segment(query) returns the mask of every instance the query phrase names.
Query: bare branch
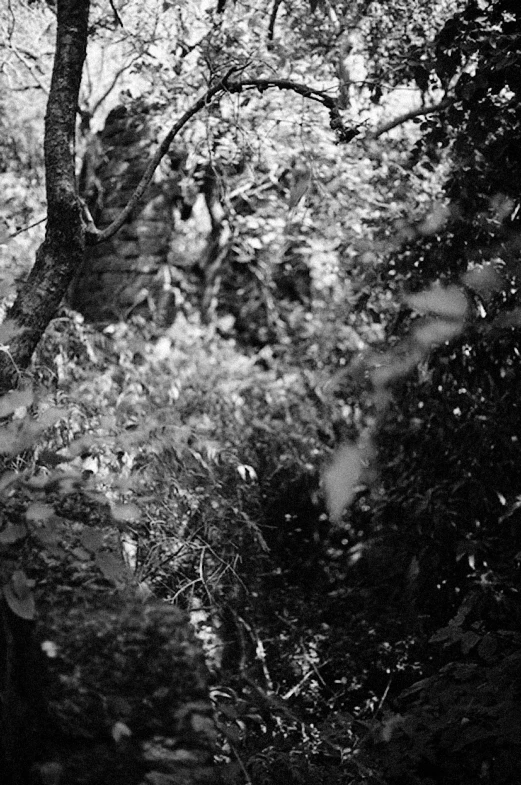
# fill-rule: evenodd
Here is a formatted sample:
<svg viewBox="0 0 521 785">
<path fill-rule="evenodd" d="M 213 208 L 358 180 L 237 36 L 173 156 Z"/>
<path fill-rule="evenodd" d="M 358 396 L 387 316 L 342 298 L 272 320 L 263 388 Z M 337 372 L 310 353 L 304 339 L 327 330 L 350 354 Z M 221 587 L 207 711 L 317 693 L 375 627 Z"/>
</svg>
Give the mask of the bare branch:
<svg viewBox="0 0 521 785">
<path fill-rule="evenodd" d="M 404 123 L 417 117 L 436 113 L 442 111 L 452 103 L 451 99 L 445 99 L 437 104 L 425 106 L 419 108 L 405 113 L 387 122 L 372 132 L 368 134 L 369 138 L 376 139 L 385 133 Z"/>
</svg>

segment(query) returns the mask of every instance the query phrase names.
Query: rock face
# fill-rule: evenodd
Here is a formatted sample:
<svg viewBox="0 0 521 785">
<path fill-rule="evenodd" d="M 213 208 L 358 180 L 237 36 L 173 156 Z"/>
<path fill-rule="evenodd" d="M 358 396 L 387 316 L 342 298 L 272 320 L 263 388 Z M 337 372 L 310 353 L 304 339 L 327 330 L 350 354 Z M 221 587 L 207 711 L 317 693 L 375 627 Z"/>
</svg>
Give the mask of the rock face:
<svg viewBox="0 0 521 785">
<path fill-rule="evenodd" d="M 174 151 L 167 162 L 156 174 L 143 199 L 117 234 L 106 242 L 88 249 L 84 266 L 74 281 L 69 294 L 69 303 L 90 321 L 108 321 L 122 319 L 135 312 L 144 312 L 168 321 L 169 311 L 173 306 L 166 263 L 173 229 L 173 206 L 180 198 L 179 173 L 184 157 Z M 80 190 L 99 229 L 106 228 L 125 206 L 143 174 L 155 144 L 155 130 L 151 110 L 140 101 L 128 106 L 120 106 L 111 111 L 101 132 L 91 138 L 85 154 L 80 180 Z"/>
</svg>

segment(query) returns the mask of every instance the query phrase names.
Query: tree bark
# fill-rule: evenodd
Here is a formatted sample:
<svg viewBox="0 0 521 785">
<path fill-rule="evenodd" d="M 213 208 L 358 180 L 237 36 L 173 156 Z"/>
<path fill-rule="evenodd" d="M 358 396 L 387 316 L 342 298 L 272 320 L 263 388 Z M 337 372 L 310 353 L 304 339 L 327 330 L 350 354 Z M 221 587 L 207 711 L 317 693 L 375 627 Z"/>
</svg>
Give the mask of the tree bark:
<svg viewBox="0 0 521 785">
<path fill-rule="evenodd" d="M 0 352 L 0 392 L 10 389 L 18 383 L 42 335 L 57 309 L 76 271 L 83 261 L 85 245 L 85 233 L 80 204 L 77 194 L 75 168 L 75 137 L 78 97 L 87 43 L 90 0 L 57 0 L 57 27 L 55 57 L 45 120 L 44 156 L 46 173 L 47 223 L 45 238 L 36 255 L 36 261 L 27 279 L 21 287 L 14 303 L 7 316 L 13 336 L 7 348 Z"/>
</svg>

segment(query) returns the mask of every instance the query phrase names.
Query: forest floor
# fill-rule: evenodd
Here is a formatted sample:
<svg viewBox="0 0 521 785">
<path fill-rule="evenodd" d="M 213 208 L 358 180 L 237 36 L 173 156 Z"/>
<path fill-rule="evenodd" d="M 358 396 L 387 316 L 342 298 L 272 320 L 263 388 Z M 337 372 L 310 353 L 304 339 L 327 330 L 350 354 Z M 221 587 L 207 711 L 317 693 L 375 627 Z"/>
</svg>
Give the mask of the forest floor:
<svg viewBox="0 0 521 785">
<path fill-rule="evenodd" d="M 281 351 L 243 351 L 234 340 L 181 317 L 166 331 L 143 324 L 115 325 L 100 333 L 84 326 L 79 318 L 64 314 L 53 326 L 38 353 L 35 373 L 42 389 L 38 411 L 55 411 L 55 424 L 13 463 L 26 478 L 32 518 L 45 519 L 37 477 L 62 477 L 56 512 L 78 504 L 77 519 L 110 506 L 117 539 L 110 559 L 102 558 L 92 537 L 73 552 L 78 575 L 90 559 L 110 586 L 123 589 L 131 582 L 142 596 L 154 596 L 186 610 L 203 645 L 211 673 L 215 717 L 221 736 L 222 761 L 239 762 L 239 781 L 251 783 L 392 783 L 473 782 L 477 763 L 460 756 L 488 739 L 493 757 L 480 752 L 480 782 L 508 783 L 519 752 L 519 741 L 510 730 L 489 730 L 495 720 L 520 727 L 514 694 L 501 687 L 519 663 L 520 640 L 516 625 L 491 631 L 475 615 L 482 600 L 466 594 L 467 607 L 447 605 L 445 612 L 422 609 L 415 596 L 418 561 L 415 551 L 391 537 L 381 537 L 372 524 L 375 506 L 370 489 L 361 487 L 356 503 L 340 524 L 331 524 L 324 505 L 320 475 L 354 410 L 349 396 L 326 394 L 327 368 L 313 373 Z M 475 700 L 477 715 L 469 718 L 468 700 Z"/>
</svg>

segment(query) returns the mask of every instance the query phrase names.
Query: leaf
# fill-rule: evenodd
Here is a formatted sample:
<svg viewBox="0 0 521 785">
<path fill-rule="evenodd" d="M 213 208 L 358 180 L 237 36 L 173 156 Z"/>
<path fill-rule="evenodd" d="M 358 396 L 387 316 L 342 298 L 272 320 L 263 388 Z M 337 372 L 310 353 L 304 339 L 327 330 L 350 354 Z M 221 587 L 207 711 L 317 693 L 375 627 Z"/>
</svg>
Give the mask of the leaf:
<svg viewBox="0 0 521 785">
<path fill-rule="evenodd" d="M 432 313 L 447 319 L 454 319 L 463 320 L 467 314 L 468 303 L 466 295 L 458 286 L 452 285 L 445 287 L 438 282 L 434 282 L 430 288 L 419 293 L 410 295 L 405 298 L 407 303 L 411 308 L 419 313 Z"/>
<path fill-rule="evenodd" d="M 35 603 L 30 584 L 24 572 L 20 570 L 16 570 L 13 574 L 8 584 L 3 587 L 3 592 L 6 602 L 13 613 L 21 618 L 28 620 L 33 620 L 35 616 Z"/>
<path fill-rule="evenodd" d="M 353 444 L 345 444 L 336 453 L 330 465 L 323 473 L 323 480 L 326 498 L 326 502 L 330 517 L 333 522 L 339 521 L 345 509 L 352 499 L 357 489 L 363 467 L 361 452 L 360 448 Z"/>
<path fill-rule="evenodd" d="M 13 391 L 3 395 L 0 399 L 0 418 L 6 417 L 13 413 L 19 409 L 26 409 L 30 407 L 33 402 L 33 394 L 31 390 L 22 390 L 20 391 Z"/>
<path fill-rule="evenodd" d="M 11 545 L 27 536 L 27 528 L 21 524 L 8 524 L 0 533 L 0 545 Z"/>
<path fill-rule="evenodd" d="M 105 579 L 114 583 L 119 584 L 125 581 L 128 576 L 127 568 L 122 559 L 107 551 L 101 551 L 96 554 L 96 563 Z"/>
</svg>

